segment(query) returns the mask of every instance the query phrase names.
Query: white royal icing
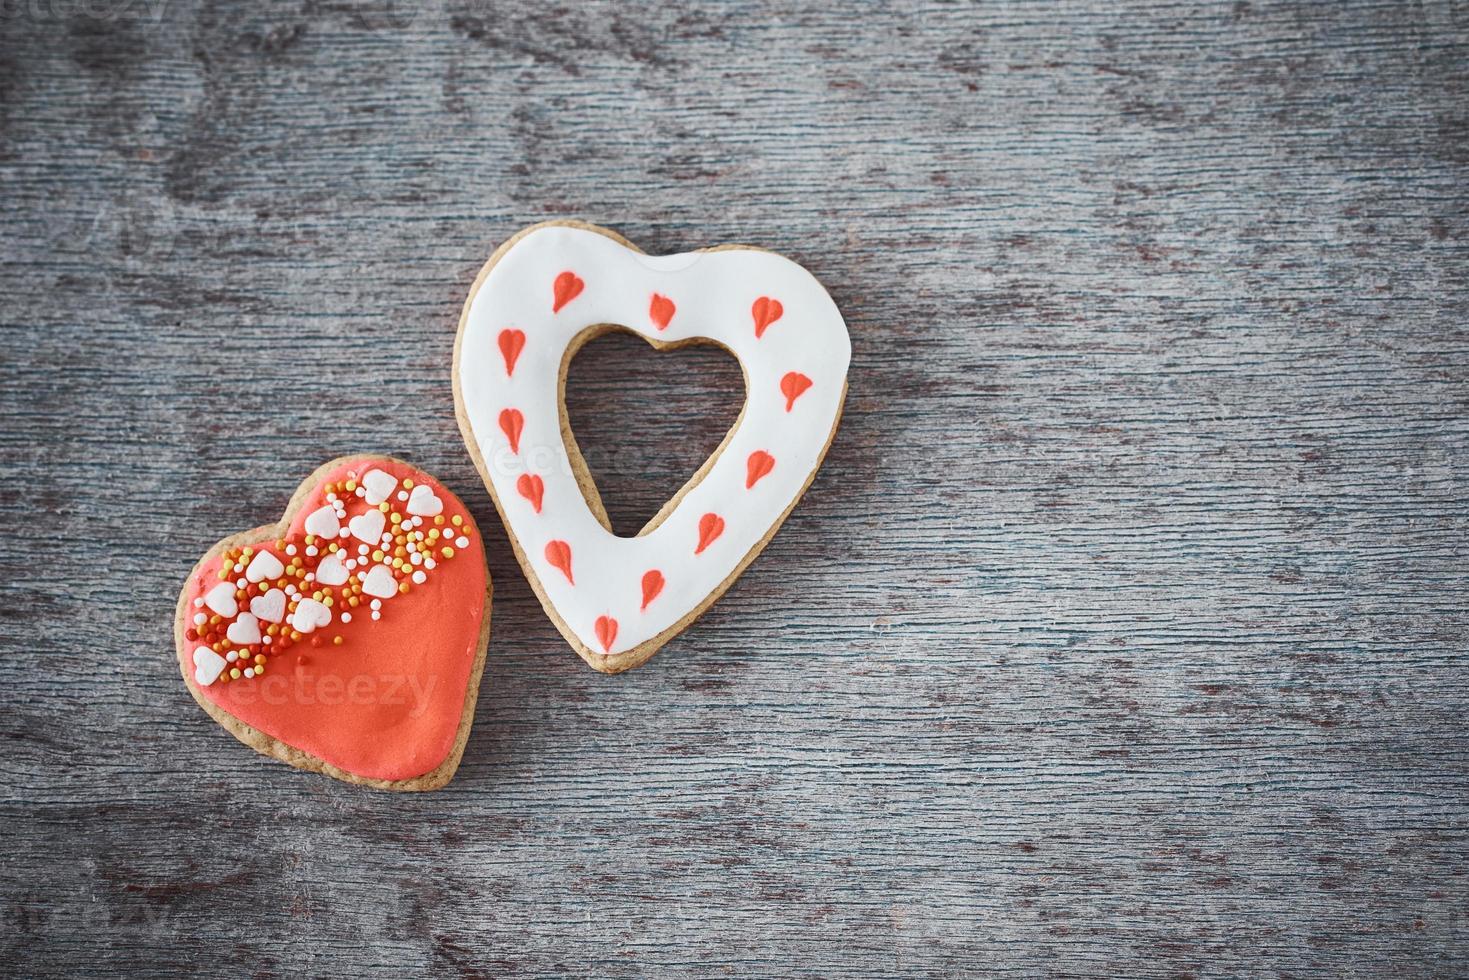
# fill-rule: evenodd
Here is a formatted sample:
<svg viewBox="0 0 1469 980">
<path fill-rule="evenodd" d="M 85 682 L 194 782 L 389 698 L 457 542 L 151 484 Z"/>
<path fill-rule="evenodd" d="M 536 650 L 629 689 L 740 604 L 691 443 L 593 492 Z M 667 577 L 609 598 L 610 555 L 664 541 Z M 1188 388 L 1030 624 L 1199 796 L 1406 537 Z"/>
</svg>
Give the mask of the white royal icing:
<svg viewBox="0 0 1469 980">
<path fill-rule="evenodd" d="M 199 646 L 193 651 L 192 658 L 195 668 L 195 681 L 204 687 L 213 683 L 226 666 L 226 660 L 207 646 Z"/>
<path fill-rule="evenodd" d="M 315 599 L 303 598 L 298 603 L 296 611 L 291 616 L 291 627 L 301 633 L 312 633 L 316 628 L 326 626 L 331 622 L 332 616 L 330 608 Z"/>
<path fill-rule="evenodd" d="M 236 587 L 232 582 L 221 582 L 208 591 L 204 597 L 206 606 L 217 614 L 226 619 L 234 617 L 238 611 L 238 606 L 235 595 Z"/>
<path fill-rule="evenodd" d="M 352 535 L 362 541 L 375 546 L 378 543 L 387 519 L 383 512 L 373 509 L 353 517 L 348 521 L 348 526 Z"/>
<path fill-rule="evenodd" d="M 285 568 L 284 564 L 271 552 L 263 550 L 256 553 L 246 569 L 246 579 L 252 583 L 257 583 L 267 579 L 275 579 L 283 575 Z"/>
<path fill-rule="evenodd" d="M 321 559 L 315 570 L 315 581 L 321 585 L 336 586 L 343 584 L 348 580 L 349 573 L 338 553 L 332 553 Z"/>
<path fill-rule="evenodd" d="M 277 624 L 282 622 L 286 613 L 287 599 L 285 592 L 277 588 L 271 588 L 263 595 L 255 597 L 250 600 L 250 611 L 257 619 Z"/>
<path fill-rule="evenodd" d="M 251 613 L 246 612 L 240 614 L 228 627 L 226 633 L 227 639 L 234 644 L 244 646 L 259 643 L 262 637 L 257 617 Z"/>
<path fill-rule="evenodd" d="M 363 590 L 366 594 L 379 598 L 389 598 L 398 594 L 398 583 L 394 578 L 390 569 L 384 565 L 376 565 L 361 577 Z"/>
<path fill-rule="evenodd" d="M 307 534 L 330 538 L 337 536 L 340 526 L 337 511 L 328 503 L 309 514 L 305 520 L 303 526 Z"/>
<path fill-rule="evenodd" d="M 458 379 L 463 405 L 504 517 L 530 563 L 530 570 L 559 616 L 585 647 L 597 653 L 625 651 L 657 636 L 686 617 L 728 578 L 796 499 L 822 456 L 842 404 L 851 346 L 844 320 L 822 285 L 799 264 L 770 252 L 740 249 L 662 256 L 646 256 L 592 230 L 548 225 L 529 232 L 498 259 L 471 300 L 462 336 Z M 589 326 L 618 323 L 660 343 L 698 338 L 714 340 L 739 358 L 748 386 L 744 411 L 716 463 L 656 529 L 635 538 L 617 537 L 596 519 L 576 482 L 560 430 L 559 371 L 568 345 Z M 642 579 L 656 569 L 663 576 L 661 590 L 644 609 Z M 501 420 L 508 409 L 511 433 L 520 422 L 516 449 Z M 702 527 L 721 531 L 698 552 Z M 782 383 L 792 372 L 812 383 Z"/>
<path fill-rule="evenodd" d="M 443 502 L 427 485 L 419 484 L 414 487 L 406 502 L 406 510 L 409 515 L 431 517 L 440 514 L 443 509 Z"/>
<path fill-rule="evenodd" d="M 397 478 L 379 469 L 374 469 L 367 472 L 363 477 L 361 481 L 364 491 L 364 499 L 369 505 L 376 506 L 388 498 L 398 484 Z"/>
</svg>

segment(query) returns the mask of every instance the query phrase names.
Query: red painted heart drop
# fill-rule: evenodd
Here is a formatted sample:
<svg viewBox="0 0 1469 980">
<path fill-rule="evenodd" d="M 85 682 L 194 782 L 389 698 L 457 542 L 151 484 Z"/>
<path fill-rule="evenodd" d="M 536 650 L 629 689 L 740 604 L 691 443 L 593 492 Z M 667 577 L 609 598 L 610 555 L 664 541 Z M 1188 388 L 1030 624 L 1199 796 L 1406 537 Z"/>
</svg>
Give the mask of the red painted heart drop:
<svg viewBox="0 0 1469 980">
<path fill-rule="evenodd" d="M 783 306 L 780 301 L 769 297 L 762 296 L 755 301 L 752 307 L 756 339 L 760 339 L 768 326 L 775 321 L 780 319 L 783 314 Z"/>
<path fill-rule="evenodd" d="M 751 488 L 762 478 L 770 473 L 776 463 L 774 457 L 762 450 L 756 450 L 750 454 L 747 460 L 747 489 Z"/>
<path fill-rule="evenodd" d="M 663 574 L 656 568 L 645 573 L 642 579 L 642 602 L 641 609 L 646 610 L 647 606 L 660 594 L 664 587 L 665 581 Z"/>
<path fill-rule="evenodd" d="M 786 411 L 790 412 L 796 400 L 810 388 L 814 382 L 806 375 L 793 371 L 787 373 L 782 379 L 780 386 L 782 392 L 786 398 Z"/>
<path fill-rule="evenodd" d="M 506 329 L 501 332 L 498 338 L 498 342 L 506 367 L 507 376 L 513 375 L 514 368 L 519 356 L 525 345 L 526 340 L 525 333 L 518 329 Z"/>
<path fill-rule="evenodd" d="M 557 276 L 553 285 L 553 315 L 582 292 L 585 284 L 583 280 L 571 271 L 564 271 Z"/>
<path fill-rule="evenodd" d="M 655 292 L 651 299 L 649 311 L 650 317 L 657 329 L 661 331 L 667 328 L 675 312 L 676 307 L 672 300 Z"/>
<path fill-rule="evenodd" d="M 522 474 L 517 481 L 517 491 L 532 504 L 536 513 L 541 513 L 544 490 L 544 482 L 541 476 L 534 474 Z"/>
<path fill-rule="evenodd" d="M 598 638 L 606 652 L 610 652 L 618 631 L 618 624 L 615 619 L 604 615 L 599 617 L 595 623 L 595 630 Z"/>
<path fill-rule="evenodd" d="M 523 415 L 518 409 L 508 408 L 501 412 L 499 418 L 500 427 L 509 441 L 512 452 L 519 453 L 519 441 L 524 425 Z"/>
<path fill-rule="evenodd" d="M 725 527 L 725 520 L 715 513 L 708 513 L 702 516 L 699 523 L 699 540 L 694 554 L 701 553 L 714 541 L 721 535 Z"/>
<path fill-rule="evenodd" d="M 552 540 L 545 546 L 544 553 L 547 561 L 554 567 L 563 572 L 571 584 L 575 585 L 572 573 L 572 556 L 570 546 L 563 540 Z"/>
</svg>

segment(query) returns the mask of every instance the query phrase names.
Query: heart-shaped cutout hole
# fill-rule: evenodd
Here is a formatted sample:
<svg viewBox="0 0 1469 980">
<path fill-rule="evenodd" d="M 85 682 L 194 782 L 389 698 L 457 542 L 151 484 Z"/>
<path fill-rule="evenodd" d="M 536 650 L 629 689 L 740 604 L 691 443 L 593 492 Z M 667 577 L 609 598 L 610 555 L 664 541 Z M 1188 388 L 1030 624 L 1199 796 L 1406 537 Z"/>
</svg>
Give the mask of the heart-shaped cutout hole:
<svg viewBox="0 0 1469 980">
<path fill-rule="evenodd" d="M 714 457 L 738 419 L 747 392 L 738 361 L 727 351 L 713 343 L 654 344 L 660 349 L 650 356 L 647 340 L 619 327 L 595 327 L 581 344 L 569 349 L 562 417 L 572 435 L 567 448 L 578 453 L 595 483 L 587 503 L 613 533 L 625 537 L 636 536 L 653 522 L 669 502 Z"/>
</svg>

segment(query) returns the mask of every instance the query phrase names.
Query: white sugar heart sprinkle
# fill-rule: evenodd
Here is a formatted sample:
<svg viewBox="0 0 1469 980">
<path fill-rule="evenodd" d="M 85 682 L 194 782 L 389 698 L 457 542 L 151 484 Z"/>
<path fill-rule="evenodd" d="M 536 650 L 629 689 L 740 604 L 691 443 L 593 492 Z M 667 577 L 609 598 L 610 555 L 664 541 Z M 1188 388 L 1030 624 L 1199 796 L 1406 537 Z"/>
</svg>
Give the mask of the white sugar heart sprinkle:
<svg viewBox="0 0 1469 980">
<path fill-rule="evenodd" d="M 263 595 L 252 598 L 250 602 L 250 611 L 256 618 L 272 623 L 280 623 L 284 619 L 287 602 L 285 593 L 277 588 L 272 588 Z"/>
<path fill-rule="evenodd" d="M 374 469 L 367 472 L 362 478 L 361 483 L 365 492 L 364 497 L 365 501 L 372 506 L 376 506 L 388 498 L 398 484 L 398 479 L 379 469 Z"/>
<path fill-rule="evenodd" d="M 216 652 L 205 646 L 200 646 L 193 651 L 193 661 L 195 668 L 195 681 L 204 687 L 213 683 L 226 666 L 226 660 Z"/>
<path fill-rule="evenodd" d="M 349 528 L 352 535 L 362 541 L 376 545 L 382 533 L 387 518 L 380 510 L 371 510 L 354 517 L 349 521 Z"/>
<path fill-rule="evenodd" d="M 262 635 L 259 628 L 259 622 L 256 616 L 249 612 L 241 613 L 235 621 L 231 623 L 227 630 L 226 635 L 230 642 L 243 646 L 259 643 Z"/>
<path fill-rule="evenodd" d="M 335 509 L 330 505 L 326 505 L 319 508 L 308 515 L 304 523 L 304 529 L 306 533 L 329 538 L 337 535 L 340 525 Z"/>
<path fill-rule="evenodd" d="M 233 583 L 221 582 L 204 595 L 206 606 L 221 617 L 228 618 L 234 617 L 238 611 L 238 606 L 235 596 L 236 587 Z"/>
<path fill-rule="evenodd" d="M 304 598 L 299 601 L 296 611 L 292 614 L 291 621 L 292 628 L 304 634 L 312 632 L 317 628 L 327 626 L 331 621 L 331 610 L 323 604 L 313 599 Z"/>
<path fill-rule="evenodd" d="M 266 579 L 272 579 L 279 578 L 284 572 L 284 566 L 278 558 L 271 552 L 262 550 L 255 555 L 246 570 L 246 580 L 251 583 L 257 583 Z"/>
<path fill-rule="evenodd" d="M 390 598 L 398 593 L 398 585 L 387 565 L 380 565 L 373 566 L 362 581 L 362 588 L 366 594 L 380 598 Z"/>
<path fill-rule="evenodd" d="M 427 486 L 419 483 L 412 490 L 405 509 L 410 515 L 431 517 L 440 514 L 443 509 L 443 501 Z"/>
<path fill-rule="evenodd" d="M 315 580 L 321 584 L 331 586 L 341 585 L 348 580 L 348 572 L 339 555 L 334 553 L 328 555 L 319 562 L 315 572 Z"/>
</svg>

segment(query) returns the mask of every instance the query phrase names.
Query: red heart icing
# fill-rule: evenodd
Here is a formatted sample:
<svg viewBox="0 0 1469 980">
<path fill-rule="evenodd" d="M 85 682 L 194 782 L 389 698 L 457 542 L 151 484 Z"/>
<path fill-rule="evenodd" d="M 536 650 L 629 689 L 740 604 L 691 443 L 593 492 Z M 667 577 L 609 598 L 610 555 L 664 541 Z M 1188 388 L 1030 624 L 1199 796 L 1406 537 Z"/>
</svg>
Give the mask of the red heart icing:
<svg viewBox="0 0 1469 980">
<path fill-rule="evenodd" d="M 618 625 L 616 620 L 605 615 L 598 617 L 594 625 L 595 632 L 605 651 L 610 651 L 617 635 Z"/>
<path fill-rule="evenodd" d="M 651 320 L 660 331 L 667 328 L 675 312 L 675 304 L 667 297 L 654 293 L 650 302 L 649 312 Z"/>
<path fill-rule="evenodd" d="M 505 329 L 499 334 L 498 344 L 505 362 L 507 376 L 512 376 L 516 362 L 525 345 L 526 340 L 525 333 L 518 329 Z"/>
<path fill-rule="evenodd" d="M 781 391 L 786 397 L 786 411 L 790 412 L 796 400 L 811 387 L 813 383 L 811 379 L 805 375 L 795 371 L 791 371 L 784 375 L 780 384 Z"/>
<path fill-rule="evenodd" d="M 553 285 L 553 313 L 559 312 L 561 308 L 575 298 L 583 291 L 585 284 L 583 280 L 571 271 L 563 271 L 555 279 Z"/>
<path fill-rule="evenodd" d="M 505 434 L 510 444 L 512 452 L 519 453 L 519 441 L 524 425 L 524 416 L 518 409 L 508 408 L 500 412 L 499 421 L 500 427 Z"/>
<path fill-rule="evenodd" d="M 750 454 L 747 460 L 747 477 L 746 488 L 750 490 L 762 478 L 770 473 L 775 464 L 775 458 L 763 450 L 756 450 Z"/>
<path fill-rule="evenodd" d="M 534 474 L 522 474 L 517 481 L 517 489 L 521 496 L 532 503 L 535 513 L 541 513 L 542 503 L 544 491 L 544 481 L 541 476 Z"/>
<path fill-rule="evenodd" d="M 194 568 L 181 595 L 177 633 L 181 668 L 196 700 L 248 745 L 305 768 L 388 788 L 434 788 L 452 777 L 472 717 L 488 630 L 488 577 L 481 538 L 465 506 L 435 479 L 403 462 L 381 457 L 360 457 L 327 464 L 301 486 L 284 523 L 225 539 Z M 380 470 L 397 480 L 387 506 L 401 520 L 384 525 L 409 539 L 416 530 L 425 534 L 425 547 L 413 552 L 434 559 L 392 574 L 397 593 L 381 600 L 380 620 L 372 620 L 371 595 L 353 592 L 360 568 L 337 588 L 306 580 L 328 556 L 357 555 L 358 537 L 308 537 L 305 526 L 310 515 L 329 506 L 328 491 L 345 504 L 340 526 L 373 509 L 355 490 L 370 470 Z M 291 641 L 292 613 L 280 625 L 259 619 L 260 643 L 242 646 L 227 641 L 225 626 L 239 623 L 253 601 L 286 584 L 298 585 L 302 596 L 319 589 L 333 598 L 331 623 Z M 217 615 L 195 603 L 222 584 L 220 573 L 228 561 L 227 579 L 246 583 L 234 593 L 239 613 L 218 623 L 196 624 L 198 614 Z M 396 496 L 406 480 L 429 489 L 442 505 L 441 513 L 404 532 L 408 504 Z M 233 652 L 241 657 L 210 684 L 195 679 L 195 651 L 212 646 L 221 656 Z M 250 583 L 251 571 L 240 564 L 267 552 L 275 557 L 281 576 Z M 229 672 L 262 656 L 266 659 L 259 676 L 230 678 Z M 308 556 L 305 548 L 320 546 L 318 555 Z"/>
<path fill-rule="evenodd" d="M 725 520 L 715 513 L 707 513 L 701 517 L 699 524 L 699 537 L 698 544 L 695 550 L 695 554 L 701 553 L 715 540 L 721 535 L 725 527 Z"/>
<path fill-rule="evenodd" d="M 783 316 L 783 306 L 780 301 L 763 296 L 756 300 L 752 306 L 752 311 L 756 339 L 761 338 L 767 327 Z"/>
<path fill-rule="evenodd" d="M 550 564 L 564 574 L 570 583 L 574 584 L 574 579 L 572 573 L 572 556 L 570 546 L 564 540 L 551 540 L 546 546 L 544 550 L 545 557 Z"/>
<path fill-rule="evenodd" d="M 645 573 L 641 581 L 642 593 L 642 600 L 641 609 L 646 610 L 647 606 L 660 594 L 665 584 L 664 577 L 660 570 L 654 569 Z"/>
</svg>

